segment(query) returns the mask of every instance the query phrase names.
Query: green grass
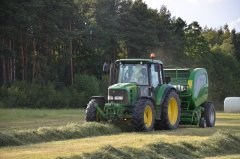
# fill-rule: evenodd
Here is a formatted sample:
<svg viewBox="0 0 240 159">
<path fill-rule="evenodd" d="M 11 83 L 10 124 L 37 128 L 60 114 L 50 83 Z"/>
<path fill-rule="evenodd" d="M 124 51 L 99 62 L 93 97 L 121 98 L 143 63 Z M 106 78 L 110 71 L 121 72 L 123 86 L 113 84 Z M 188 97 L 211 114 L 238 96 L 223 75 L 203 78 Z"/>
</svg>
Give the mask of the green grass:
<svg viewBox="0 0 240 159">
<path fill-rule="evenodd" d="M 80 116 L 80 114 L 83 118 L 85 109 L 0 109 L 0 121 L 7 121 L 26 120 L 31 119 L 50 118 L 61 118 L 65 116 L 73 116 L 77 115 Z"/>
<path fill-rule="evenodd" d="M 49 126 L 53 127 L 65 125 L 69 123 L 78 123 L 80 124 L 84 122 L 85 113 L 85 109 L 0 109 L 0 132 L 9 132 L 17 130 L 32 129 L 40 127 Z"/>
</svg>

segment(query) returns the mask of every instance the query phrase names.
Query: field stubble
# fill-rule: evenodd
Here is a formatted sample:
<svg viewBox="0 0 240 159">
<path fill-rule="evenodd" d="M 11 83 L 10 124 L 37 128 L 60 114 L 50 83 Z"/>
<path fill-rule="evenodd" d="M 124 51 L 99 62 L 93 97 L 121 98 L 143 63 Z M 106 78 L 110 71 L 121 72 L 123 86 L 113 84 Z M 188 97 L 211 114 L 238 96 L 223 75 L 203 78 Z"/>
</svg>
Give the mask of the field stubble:
<svg viewBox="0 0 240 159">
<path fill-rule="evenodd" d="M 107 128 L 108 133 L 103 132 L 99 134 L 94 131 L 94 127 L 100 127 L 104 126 L 103 124 L 91 123 L 84 123 L 85 127 L 91 127 L 89 130 L 85 131 L 88 135 L 77 136 L 73 139 L 56 139 L 61 141 L 54 141 L 35 144 L 22 143 L 29 145 L 4 147 L 0 148 L 0 158 L 65 158 L 63 157 L 72 158 L 146 158 L 147 155 L 150 158 L 223 158 L 240 158 L 238 152 L 240 152 L 240 114 L 233 114 L 217 113 L 217 120 L 216 127 L 203 129 L 196 126 L 182 126 L 178 129 L 173 131 L 158 131 L 139 133 L 132 132 L 126 133 L 122 133 L 116 128 L 111 126 Z M 64 118 L 57 112 L 62 110 L 54 110 L 57 115 L 44 115 L 45 120 L 57 119 L 59 123 L 53 123 L 53 130 L 72 130 L 64 128 L 68 126 L 58 126 L 65 123 L 62 121 L 71 121 L 71 118 L 76 119 L 77 114 L 79 114 L 77 128 L 81 127 L 83 122 L 84 115 L 84 111 L 67 110 L 61 114 L 68 117 Z M 11 119 L 11 117 L 8 119 L 1 117 L 0 126 L 5 122 L 10 122 L 11 123 L 18 122 L 18 128 L 11 125 L 10 130 L 14 130 L 15 134 L 20 131 L 26 132 L 31 130 L 21 130 L 28 128 L 21 124 L 33 118 L 29 116 L 27 120 L 23 114 L 20 120 Z M 0 129 L 3 134 L 10 132 L 6 126 L 3 130 L 1 126 Z M 34 120 L 41 120 L 41 115 Z M 35 126 L 29 128 L 36 131 Z M 88 131 L 93 132 L 88 134 Z M 78 128 L 76 131 L 80 131 Z"/>
</svg>

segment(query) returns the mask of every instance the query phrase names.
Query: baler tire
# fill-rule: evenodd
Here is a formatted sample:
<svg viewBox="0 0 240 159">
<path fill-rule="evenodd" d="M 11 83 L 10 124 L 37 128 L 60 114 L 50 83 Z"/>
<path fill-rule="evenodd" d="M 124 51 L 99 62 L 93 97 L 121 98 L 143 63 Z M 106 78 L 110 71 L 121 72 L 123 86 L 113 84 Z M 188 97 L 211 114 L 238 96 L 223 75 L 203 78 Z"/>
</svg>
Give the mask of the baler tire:
<svg viewBox="0 0 240 159">
<path fill-rule="evenodd" d="M 208 127 L 207 126 L 206 121 L 203 117 L 200 119 L 199 126 L 199 127 L 204 128 Z"/>
<path fill-rule="evenodd" d="M 156 123 L 155 128 L 156 129 L 162 129 L 173 130 L 178 128 L 179 126 L 181 111 L 180 105 L 180 100 L 178 95 L 176 91 L 174 90 L 170 90 L 166 96 L 162 105 L 161 118 L 161 120 Z M 177 115 L 178 115 L 174 124 L 172 124 L 170 120 L 171 120 L 169 116 L 169 112 L 170 100 L 173 100 L 173 97 L 177 105 Z"/>
<path fill-rule="evenodd" d="M 97 122 L 101 121 L 97 118 L 97 104 L 98 106 L 97 100 L 93 99 L 88 103 L 86 110 L 86 114 L 85 119 L 87 122 Z"/>
<path fill-rule="evenodd" d="M 215 109 L 212 103 L 206 103 L 202 106 L 204 107 L 204 111 L 202 116 L 203 116 L 206 121 L 207 127 L 214 127 L 215 125 L 216 118 L 216 114 Z"/>
<path fill-rule="evenodd" d="M 155 110 L 153 104 L 150 100 L 146 99 L 140 99 L 135 105 L 133 115 L 133 122 L 136 131 L 152 131 L 154 126 L 155 118 Z M 148 114 L 149 113 L 151 114 Z M 148 116 L 149 115 L 151 116 Z"/>
</svg>

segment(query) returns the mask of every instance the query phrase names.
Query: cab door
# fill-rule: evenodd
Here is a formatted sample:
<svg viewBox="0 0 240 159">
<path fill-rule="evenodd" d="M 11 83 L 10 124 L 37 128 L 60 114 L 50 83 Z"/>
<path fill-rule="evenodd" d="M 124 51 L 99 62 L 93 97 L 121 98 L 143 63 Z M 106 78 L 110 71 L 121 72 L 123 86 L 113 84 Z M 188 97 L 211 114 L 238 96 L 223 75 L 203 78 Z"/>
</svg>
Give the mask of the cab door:
<svg viewBox="0 0 240 159">
<path fill-rule="evenodd" d="M 151 74 L 151 80 L 150 78 L 151 82 L 151 86 L 155 89 L 157 89 L 155 88 L 163 83 L 162 76 L 162 66 L 159 64 L 154 63 L 156 64 L 151 64 L 150 70 Z"/>
</svg>

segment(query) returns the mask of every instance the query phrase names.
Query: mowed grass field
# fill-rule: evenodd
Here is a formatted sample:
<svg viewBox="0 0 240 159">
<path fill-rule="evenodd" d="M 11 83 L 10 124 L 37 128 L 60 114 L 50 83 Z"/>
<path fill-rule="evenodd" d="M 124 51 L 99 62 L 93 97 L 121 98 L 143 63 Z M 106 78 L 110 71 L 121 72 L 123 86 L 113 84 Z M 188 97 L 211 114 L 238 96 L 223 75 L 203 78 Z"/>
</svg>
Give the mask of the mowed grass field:
<svg viewBox="0 0 240 159">
<path fill-rule="evenodd" d="M 40 141 L 33 144 L 27 142 L 23 142 L 20 146 L 0 146 L 0 158 L 66 158 L 153 158 L 219 158 L 223 159 L 228 158 L 240 158 L 240 114 L 230 114 L 218 112 L 216 126 L 213 128 L 207 128 L 203 129 L 196 126 L 181 126 L 177 130 L 171 131 L 133 132 L 122 132 L 117 128 L 108 124 L 88 123 L 84 123 L 85 110 L 75 110 L 71 109 L 61 110 L 43 110 L 21 109 L 0 109 L 0 130 L 1 134 L 11 134 L 18 139 L 25 137 L 24 141 L 31 139 L 28 134 L 33 135 L 33 138 L 39 136 L 43 138 L 49 135 L 52 140 Z M 59 138 L 54 138 L 54 134 L 61 134 Z M 45 131 L 41 131 L 46 126 Z M 63 138 L 68 134 L 67 138 Z M 24 136 L 27 133 L 28 137 Z"/>
<path fill-rule="evenodd" d="M 85 111 L 84 109 L 30 109 L 0 109 L 0 132 L 29 129 L 37 128 L 45 126 L 49 126 L 53 127 L 65 125 L 68 123 L 84 123 Z"/>
</svg>

